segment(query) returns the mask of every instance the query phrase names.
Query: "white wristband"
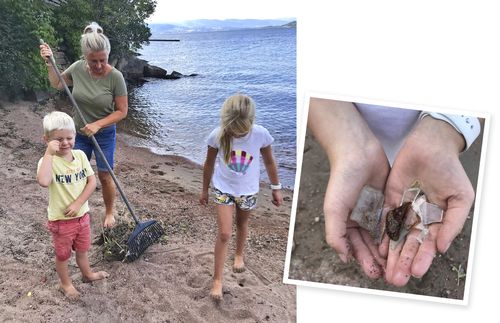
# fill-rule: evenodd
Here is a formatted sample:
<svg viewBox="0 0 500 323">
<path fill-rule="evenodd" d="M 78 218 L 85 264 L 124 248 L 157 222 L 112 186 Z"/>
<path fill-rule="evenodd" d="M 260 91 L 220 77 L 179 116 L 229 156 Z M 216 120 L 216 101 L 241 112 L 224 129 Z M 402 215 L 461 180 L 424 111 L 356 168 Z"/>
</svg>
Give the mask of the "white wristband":
<svg viewBox="0 0 500 323">
<path fill-rule="evenodd" d="M 283 184 L 279 183 L 275 185 L 273 184 L 271 184 L 269 185 L 270 189 L 274 190 L 278 190 L 282 189 L 282 185 Z"/>
<path fill-rule="evenodd" d="M 478 118 L 469 116 L 448 114 L 444 114 L 440 113 L 423 111 L 420 115 L 419 119 L 423 119 L 424 117 L 429 116 L 435 119 L 441 120 L 446 122 L 453 126 L 460 134 L 462 134 L 465 140 L 466 144 L 464 151 L 468 149 L 479 135 L 480 131 L 480 126 Z"/>
</svg>

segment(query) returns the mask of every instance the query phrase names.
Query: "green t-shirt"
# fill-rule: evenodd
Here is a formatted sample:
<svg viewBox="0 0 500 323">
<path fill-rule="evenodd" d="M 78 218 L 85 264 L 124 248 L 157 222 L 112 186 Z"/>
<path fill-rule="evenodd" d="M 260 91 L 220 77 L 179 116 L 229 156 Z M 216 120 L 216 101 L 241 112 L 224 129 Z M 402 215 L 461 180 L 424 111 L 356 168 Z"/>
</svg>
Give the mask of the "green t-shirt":
<svg viewBox="0 0 500 323">
<path fill-rule="evenodd" d="M 113 67 L 111 72 L 104 77 L 96 79 L 92 78 L 88 71 L 84 60 L 79 60 L 74 63 L 63 72 L 63 75 L 69 76 L 73 83 L 73 88 L 72 93 L 87 123 L 91 123 L 104 118 L 115 111 L 114 98 L 118 96 L 127 96 L 127 90 L 125 81 L 122 73 Z M 77 132 L 84 127 L 85 123 L 81 119 L 76 111 L 74 114 L 74 120 Z"/>
<path fill-rule="evenodd" d="M 50 221 L 61 220 L 68 220 L 69 218 L 64 216 L 64 210 L 80 196 L 87 184 L 87 177 L 95 174 L 84 152 L 80 150 L 71 150 L 74 158 L 71 162 L 57 156 L 53 156 L 52 167 L 52 181 L 49 187 L 49 204 L 47 209 L 48 213 L 48 218 Z M 88 201 L 85 201 L 76 217 L 80 217 L 89 211 Z M 39 170 L 43 157 L 38 161 L 38 170 Z"/>
</svg>

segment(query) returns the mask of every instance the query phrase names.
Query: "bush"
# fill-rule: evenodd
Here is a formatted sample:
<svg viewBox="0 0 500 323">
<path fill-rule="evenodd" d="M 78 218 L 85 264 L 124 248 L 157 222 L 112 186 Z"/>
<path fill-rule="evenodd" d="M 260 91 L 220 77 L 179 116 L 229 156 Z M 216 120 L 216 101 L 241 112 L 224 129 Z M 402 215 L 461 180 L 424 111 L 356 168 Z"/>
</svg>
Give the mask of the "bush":
<svg viewBox="0 0 500 323">
<path fill-rule="evenodd" d="M 53 17 L 50 10 L 43 0 L 18 1 L 14 0 L 2 0 L 0 3 L 0 33 L 2 36 L 2 45 L 0 49 L 0 55 L 2 58 L 2 64 L 0 64 L 0 92 L 12 99 L 29 90 L 48 89 L 48 84 L 46 68 L 44 61 L 39 57 L 39 39 L 41 38 L 52 43 L 57 44 L 54 30 L 51 24 Z"/>
<path fill-rule="evenodd" d="M 71 62 L 80 58 L 80 39 L 83 29 L 88 23 L 95 21 L 102 26 L 111 43 L 111 50 L 110 61 L 126 56 L 131 52 L 141 48 L 142 44 L 147 43 L 151 35 L 150 30 L 145 21 L 154 11 L 156 6 L 156 0 L 75 0 L 59 1 L 60 5 L 48 5 L 46 1 L 40 0 L 0 0 L 0 33 L 3 37 L 0 52 L 2 59 L 0 66 L 0 95 L 7 95 L 11 100 L 28 91 L 47 90 L 49 86 L 47 75 L 47 67 L 39 55 L 39 39 L 41 38 L 54 49 L 61 48 Z"/>
</svg>

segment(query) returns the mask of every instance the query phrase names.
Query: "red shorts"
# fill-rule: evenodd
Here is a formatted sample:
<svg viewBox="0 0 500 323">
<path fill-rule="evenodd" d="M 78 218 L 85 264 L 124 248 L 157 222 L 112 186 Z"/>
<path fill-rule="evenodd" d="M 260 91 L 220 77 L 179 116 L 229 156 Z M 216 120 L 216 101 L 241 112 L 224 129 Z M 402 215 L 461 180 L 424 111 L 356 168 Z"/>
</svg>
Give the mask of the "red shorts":
<svg viewBox="0 0 500 323">
<path fill-rule="evenodd" d="M 90 228 L 90 215 L 87 213 L 81 217 L 65 220 L 49 221 L 47 225 L 52 234 L 52 238 L 57 260 L 61 261 L 65 261 L 70 258 L 72 250 L 84 252 L 88 251 L 90 248 L 91 239 Z"/>
</svg>

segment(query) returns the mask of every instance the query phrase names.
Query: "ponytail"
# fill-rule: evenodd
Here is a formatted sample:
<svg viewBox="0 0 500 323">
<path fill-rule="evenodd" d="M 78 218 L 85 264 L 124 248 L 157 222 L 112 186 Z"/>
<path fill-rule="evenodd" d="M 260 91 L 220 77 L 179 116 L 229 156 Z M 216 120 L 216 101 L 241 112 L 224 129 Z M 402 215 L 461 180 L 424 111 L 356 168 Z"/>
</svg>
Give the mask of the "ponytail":
<svg viewBox="0 0 500 323">
<path fill-rule="evenodd" d="M 232 141 L 233 137 L 241 137 L 247 134 L 251 129 L 253 125 L 255 117 L 255 104 L 251 98 L 242 94 L 236 94 L 226 99 L 221 110 L 221 119 L 220 132 L 218 138 L 220 148 L 223 153 L 224 161 L 227 165 L 230 162 L 232 146 Z"/>
</svg>

